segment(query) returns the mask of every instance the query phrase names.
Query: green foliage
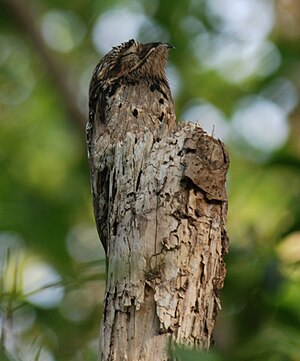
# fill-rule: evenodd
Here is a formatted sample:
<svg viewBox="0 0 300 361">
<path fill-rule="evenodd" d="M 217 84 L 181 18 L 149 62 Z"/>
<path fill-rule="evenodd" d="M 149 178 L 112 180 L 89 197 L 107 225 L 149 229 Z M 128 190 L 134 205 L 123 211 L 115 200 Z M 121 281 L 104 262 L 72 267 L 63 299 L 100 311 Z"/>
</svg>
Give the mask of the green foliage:
<svg viewBox="0 0 300 361">
<path fill-rule="evenodd" d="M 223 360 L 221 356 L 219 356 L 216 352 L 212 351 L 209 352 L 205 351 L 201 352 L 186 348 L 177 346 L 174 350 L 170 351 L 170 355 L 175 359 L 179 361 L 196 361 L 194 360 L 201 361 L 221 361 Z"/>
<path fill-rule="evenodd" d="M 142 41 L 161 40 L 170 42 L 177 47 L 170 55 L 169 79 L 174 89 L 178 119 L 187 118 L 200 121 L 211 133 L 213 124 L 230 150 L 231 164 L 228 180 L 229 205 L 228 230 L 231 242 L 230 252 L 226 259 L 228 273 L 222 296 L 222 309 L 217 322 L 214 351 L 205 353 L 179 348 L 171 352 L 180 360 L 219 360 L 260 361 L 299 360 L 300 350 L 300 262 L 300 168 L 299 125 L 300 109 L 298 103 L 300 46 L 299 5 L 297 0 L 274 2 L 270 0 L 218 1 L 212 0 L 164 1 L 61 1 L 19 2 L 19 10 L 28 20 L 33 11 L 33 21 L 26 27 L 10 1 L 6 0 L 0 15 L 0 315 L 0 360 L 88 361 L 97 359 L 98 335 L 102 306 L 105 273 L 104 256 L 94 225 L 85 144 L 84 124 L 87 111 L 87 88 L 93 67 L 109 46 L 115 45 L 119 34 L 125 40 L 133 36 Z M 63 72 L 57 78 L 31 31 L 39 33 L 46 45 L 46 53 Z M 63 86 L 70 87 L 73 100 L 68 104 Z"/>
</svg>

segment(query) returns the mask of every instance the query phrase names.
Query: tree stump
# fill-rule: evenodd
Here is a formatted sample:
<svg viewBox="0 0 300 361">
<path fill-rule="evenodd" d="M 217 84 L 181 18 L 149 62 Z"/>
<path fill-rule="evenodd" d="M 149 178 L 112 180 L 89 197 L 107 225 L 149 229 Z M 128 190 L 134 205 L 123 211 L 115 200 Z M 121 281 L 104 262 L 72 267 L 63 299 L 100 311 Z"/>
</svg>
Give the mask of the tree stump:
<svg viewBox="0 0 300 361">
<path fill-rule="evenodd" d="M 225 184 L 229 158 L 222 142 L 208 135 L 195 123 L 181 123 L 169 130 L 161 138 L 157 138 L 154 132 L 148 129 L 130 129 L 120 137 L 113 132 L 94 132 L 90 137 L 90 151 L 89 155 L 92 177 L 92 187 L 99 189 L 100 196 L 94 200 L 95 216 L 98 224 L 105 225 L 107 237 L 107 278 L 105 304 L 101 331 L 100 360 L 160 361 L 169 360 L 168 349 L 170 342 L 205 349 L 210 347 L 217 314 L 220 307 L 220 292 L 223 286 L 226 271 L 223 258 L 228 248 L 228 240 L 225 228 L 227 209 L 227 198 Z M 101 196 L 101 188 L 105 185 L 106 198 Z M 98 213 L 105 208 L 105 214 Z"/>
</svg>

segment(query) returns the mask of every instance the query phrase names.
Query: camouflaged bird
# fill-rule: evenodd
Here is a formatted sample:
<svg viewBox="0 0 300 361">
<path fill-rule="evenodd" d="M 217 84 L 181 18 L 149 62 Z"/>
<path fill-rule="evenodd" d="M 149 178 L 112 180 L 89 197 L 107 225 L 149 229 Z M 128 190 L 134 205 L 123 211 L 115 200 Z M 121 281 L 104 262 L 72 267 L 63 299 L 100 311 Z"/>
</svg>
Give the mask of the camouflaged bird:
<svg viewBox="0 0 300 361">
<path fill-rule="evenodd" d="M 141 43 L 132 39 L 115 47 L 103 57 L 94 69 L 89 89 L 89 119 L 87 125 L 87 133 L 88 153 L 91 172 L 94 207 L 95 216 L 97 217 L 101 214 L 100 219 L 96 218 L 98 231 L 105 250 L 107 249 L 107 226 L 106 222 L 108 209 L 107 198 L 109 172 L 104 173 L 99 172 L 100 166 L 96 161 L 96 154 L 99 147 L 99 141 L 104 147 L 113 142 L 122 141 L 128 132 L 135 134 L 143 132 L 147 129 L 152 132 L 154 140 L 158 140 L 170 131 L 176 124 L 173 99 L 165 72 L 169 49 L 174 47 L 167 43 L 156 42 L 152 43 Z"/>
</svg>

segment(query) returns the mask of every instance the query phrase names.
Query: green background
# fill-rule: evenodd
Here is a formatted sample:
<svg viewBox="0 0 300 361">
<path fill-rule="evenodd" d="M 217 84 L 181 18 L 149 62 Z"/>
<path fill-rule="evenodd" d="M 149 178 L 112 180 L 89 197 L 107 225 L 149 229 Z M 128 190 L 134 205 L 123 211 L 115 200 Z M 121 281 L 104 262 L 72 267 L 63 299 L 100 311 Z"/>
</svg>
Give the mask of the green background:
<svg viewBox="0 0 300 361">
<path fill-rule="evenodd" d="M 300 110 L 298 102 L 300 83 L 300 0 L 250 0 L 122 1 L 2 0 L 0 16 L 0 296 L 1 360 L 80 361 L 96 360 L 105 274 L 102 247 L 97 237 L 93 217 L 85 143 L 88 83 L 94 66 L 110 47 L 133 37 L 140 41 L 169 41 L 177 47 L 171 53 L 167 71 L 174 94 L 178 119 L 196 120 L 223 140 L 230 152 L 231 164 L 228 177 L 229 210 L 227 227 L 230 239 L 230 251 L 226 259 L 228 273 L 222 295 L 222 310 L 218 317 L 213 351 L 204 355 L 183 349 L 173 351 L 183 360 L 226 360 L 299 361 L 300 356 Z"/>
</svg>

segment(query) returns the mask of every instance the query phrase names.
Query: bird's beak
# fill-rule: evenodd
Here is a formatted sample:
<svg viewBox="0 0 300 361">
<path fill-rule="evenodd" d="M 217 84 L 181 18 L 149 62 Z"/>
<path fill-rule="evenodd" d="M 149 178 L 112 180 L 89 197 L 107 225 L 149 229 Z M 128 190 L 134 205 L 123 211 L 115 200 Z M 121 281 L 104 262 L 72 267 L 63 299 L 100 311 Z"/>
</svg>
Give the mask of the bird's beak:
<svg viewBox="0 0 300 361">
<path fill-rule="evenodd" d="M 169 43 L 164 43 L 165 46 L 169 49 L 175 49 L 175 46 Z"/>
</svg>

